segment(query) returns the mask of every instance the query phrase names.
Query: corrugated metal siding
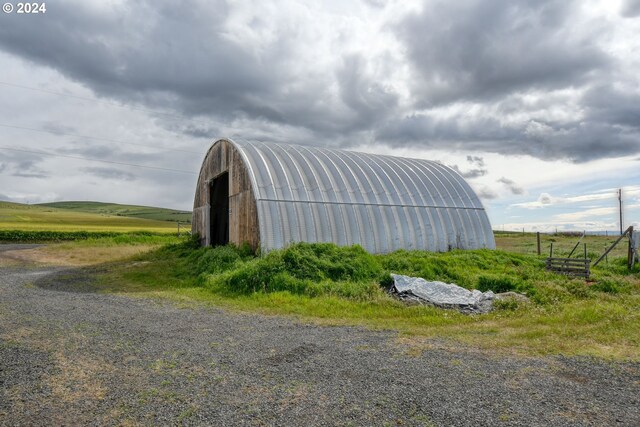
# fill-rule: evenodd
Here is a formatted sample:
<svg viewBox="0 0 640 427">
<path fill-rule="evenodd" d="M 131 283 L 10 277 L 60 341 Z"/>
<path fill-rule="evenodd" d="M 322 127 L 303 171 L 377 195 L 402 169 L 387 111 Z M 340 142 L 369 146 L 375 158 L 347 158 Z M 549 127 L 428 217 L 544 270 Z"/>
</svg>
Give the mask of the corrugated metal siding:
<svg viewBox="0 0 640 427">
<path fill-rule="evenodd" d="M 292 242 L 334 242 L 340 245 L 359 244 L 370 252 L 383 253 L 401 249 L 416 249 L 434 251 L 445 251 L 451 249 L 495 248 L 494 236 L 486 213 L 478 197 L 461 176 L 451 169 L 435 162 L 322 148 L 239 140 L 231 141 L 246 162 L 256 197 L 261 247 L 265 251 L 283 247 Z"/>
</svg>

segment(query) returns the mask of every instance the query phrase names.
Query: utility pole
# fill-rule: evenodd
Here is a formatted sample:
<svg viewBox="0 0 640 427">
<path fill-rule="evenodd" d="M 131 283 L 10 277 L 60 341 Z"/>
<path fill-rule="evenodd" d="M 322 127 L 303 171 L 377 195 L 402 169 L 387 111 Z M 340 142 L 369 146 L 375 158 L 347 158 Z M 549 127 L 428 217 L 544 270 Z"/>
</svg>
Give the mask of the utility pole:
<svg viewBox="0 0 640 427">
<path fill-rule="evenodd" d="M 622 200 L 622 191 L 621 187 L 618 191 L 619 210 L 620 226 L 620 235 L 624 234 L 623 233 L 623 219 Z"/>
</svg>

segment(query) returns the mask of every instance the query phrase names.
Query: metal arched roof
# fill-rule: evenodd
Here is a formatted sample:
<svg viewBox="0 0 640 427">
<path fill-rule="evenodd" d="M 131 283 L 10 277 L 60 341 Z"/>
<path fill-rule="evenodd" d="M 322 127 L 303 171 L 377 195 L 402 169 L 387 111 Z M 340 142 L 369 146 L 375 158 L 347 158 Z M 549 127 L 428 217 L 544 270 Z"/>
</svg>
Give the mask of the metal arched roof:
<svg viewBox="0 0 640 427">
<path fill-rule="evenodd" d="M 464 249 L 495 248 L 494 236 L 486 212 L 478 197 L 462 177 L 452 169 L 432 161 L 362 153 L 334 149 L 240 140 L 228 140 L 237 148 L 246 163 L 256 198 L 261 246 L 264 251 L 283 247 L 292 242 L 333 242 L 339 245 L 358 244 L 371 253 L 387 253 L 398 249 L 440 251 L 456 248 Z"/>
</svg>

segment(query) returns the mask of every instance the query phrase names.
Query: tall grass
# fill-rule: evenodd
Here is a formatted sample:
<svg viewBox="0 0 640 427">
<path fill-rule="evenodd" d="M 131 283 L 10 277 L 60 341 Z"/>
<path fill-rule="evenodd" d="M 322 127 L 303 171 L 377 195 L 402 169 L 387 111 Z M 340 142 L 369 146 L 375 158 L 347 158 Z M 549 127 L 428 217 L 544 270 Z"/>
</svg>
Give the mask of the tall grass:
<svg viewBox="0 0 640 427">
<path fill-rule="evenodd" d="M 338 247 L 332 244 L 296 244 L 258 258 L 245 248 L 232 247 L 200 248 L 194 240 L 172 245 L 138 256 L 136 262 L 112 269 L 102 278 L 102 284 L 109 290 L 159 295 L 183 301 L 199 301 L 236 309 L 278 314 L 292 314 L 331 324 L 354 324 L 399 330 L 411 335 L 451 338 L 482 347 L 533 354 L 582 354 L 638 360 L 640 352 L 640 268 L 630 273 L 624 266 L 624 259 L 612 260 L 609 265 L 595 268 L 591 282 L 546 272 L 542 259 L 536 256 L 484 250 L 431 253 L 415 251 L 402 251 L 381 255 L 371 255 L 358 246 Z M 497 292 L 514 290 L 528 295 L 531 303 L 511 302 L 486 315 L 470 316 L 426 306 L 408 306 L 390 296 L 386 291 L 391 282 L 390 272 L 455 283 L 470 289 L 492 290 Z"/>
<path fill-rule="evenodd" d="M 580 280 L 545 271 L 544 263 L 539 257 L 491 250 L 455 251 L 440 253 L 401 250 L 390 254 L 371 255 L 359 246 L 340 247 L 330 243 L 297 243 L 281 250 L 273 251 L 262 257 L 256 257 L 246 248 L 238 248 L 231 245 L 212 248 L 201 248 L 191 242 L 165 247 L 156 256 L 165 260 L 174 259 L 176 273 L 196 286 L 201 286 L 213 292 L 221 292 L 228 295 L 242 294 L 284 292 L 312 297 L 333 296 L 363 301 L 374 301 L 386 297 L 386 291 L 391 284 L 390 273 L 401 274 L 457 284 L 468 289 L 491 290 L 497 293 L 515 291 L 526 295 L 537 304 L 547 305 L 576 298 L 588 298 L 603 293 L 609 294 L 631 292 L 634 274 L 624 269 L 620 261 L 613 262 L 609 266 L 597 270 L 594 283 L 589 285 Z"/>
<path fill-rule="evenodd" d="M 0 242 L 22 243 L 53 242 L 88 240 L 92 242 L 101 242 L 112 241 L 119 244 L 138 243 L 145 241 L 148 243 L 169 243 L 172 237 L 165 233 L 142 231 L 121 232 L 113 231 L 56 231 L 46 230 L 40 231 L 18 230 L 0 230 Z"/>
</svg>

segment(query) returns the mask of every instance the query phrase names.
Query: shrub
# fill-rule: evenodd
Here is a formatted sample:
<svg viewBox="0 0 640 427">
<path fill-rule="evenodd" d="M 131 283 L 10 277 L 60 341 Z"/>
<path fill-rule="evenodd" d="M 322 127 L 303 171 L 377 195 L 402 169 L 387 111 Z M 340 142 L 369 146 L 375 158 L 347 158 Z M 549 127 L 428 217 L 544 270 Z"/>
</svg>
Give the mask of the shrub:
<svg viewBox="0 0 640 427">
<path fill-rule="evenodd" d="M 24 242 L 28 243 L 37 242 L 52 242 L 81 240 L 105 238 L 114 238 L 115 243 L 126 243 L 132 238 L 139 239 L 143 237 L 165 237 L 171 235 L 167 233 L 158 233 L 146 231 L 121 232 L 97 231 L 55 231 L 39 230 L 35 231 L 17 230 L 0 230 L 0 242 Z"/>
<path fill-rule="evenodd" d="M 328 279 L 334 281 L 351 280 L 360 281 L 377 278 L 382 274 L 382 268 L 373 256 L 357 245 L 346 247 L 340 247 L 331 243 L 319 243 L 315 244 L 303 243 L 297 243 L 285 249 L 280 252 L 286 271 L 293 276 L 300 279 L 319 280 Z"/>
<path fill-rule="evenodd" d="M 479 276 L 476 288 L 477 289 L 483 292 L 491 290 L 495 293 L 500 293 L 512 291 L 524 294 L 528 296 L 535 296 L 537 290 L 528 282 L 523 281 L 518 278 L 513 278 L 505 276 Z"/>
<path fill-rule="evenodd" d="M 220 273 L 231 269 L 241 258 L 239 252 L 235 247 L 227 245 L 228 246 L 222 246 L 210 248 L 201 248 L 192 253 L 188 258 L 188 260 L 197 275 L 204 274 Z"/>
<path fill-rule="evenodd" d="M 605 278 L 600 280 L 596 283 L 591 286 L 591 289 L 597 291 L 614 294 L 617 294 L 628 290 L 628 285 L 619 281 L 611 279 Z"/>
<path fill-rule="evenodd" d="M 274 292 L 285 291 L 295 294 L 302 294 L 310 296 L 333 295 L 359 299 L 367 299 L 382 292 L 378 283 L 383 276 L 383 270 L 375 258 L 358 246 L 341 247 L 328 243 L 311 244 L 307 243 L 297 243 L 287 248 L 270 252 L 266 256 L 235 263 L 226 273 L 210 277 L 210 285 L 224 288 L 230 292 L 250 293 L 255 292 Z"/>
<path fill-rule="evenodd" d="M 491 290 L 495 293 L 501 293 L 511 291 L 517 291 L 518 285 L 511 278 L 505 277 L 501 277 L 479 276 L 476 288 L 481 291 L 484 292 Z"/>
<path fill-rule="evenodd" d="M 514 298 L 509 298 L 507 299 L 497 299 L 493 301 L 493 307 L 495 310 L 514 311 L 519 308 L 519 301 Z"/>
</svg>

